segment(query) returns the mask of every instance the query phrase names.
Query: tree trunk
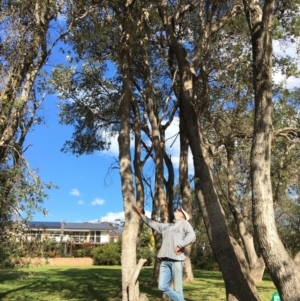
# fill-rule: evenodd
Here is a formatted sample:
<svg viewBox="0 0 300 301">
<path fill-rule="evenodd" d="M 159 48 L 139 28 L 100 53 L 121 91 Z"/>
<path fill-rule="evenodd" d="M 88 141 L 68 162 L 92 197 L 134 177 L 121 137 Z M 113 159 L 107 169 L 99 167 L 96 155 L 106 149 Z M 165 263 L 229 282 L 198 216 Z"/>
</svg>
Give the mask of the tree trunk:
<svg viewBox="0 0 300 301">
<path fill-rule="evenodd" d="M 134 132 L 135 136 L 134 143 L 134 157 L 133 161 L 134 171 L 134 176 L 136 192 L 136 205 L 140 207 L 140 208 L 144 208 L 144 188 L 142 176 L 142 172 L 143 164 L 141 161 L 141 124 L 140 113 L 137 105 L 135 101 L 132 101 L 131 104 L 133 109 L 134 115 Z M 142 220 L 140 218 L 138 233 L 137 241 L 137 245 L 139 245 L 140 241 L 140 234 L 142 231 L 144 224 Z"/>
<path fill-rule="evenodd" d="M 298 252 L 295 257 L 294 260 L 295 264 L 299 271 L 300 269 L 300 252 Z"/>
<path fill-rule="evenodd" d="M 127 1 L 123 8 L 123 22 L 122 26 L 123 30 L 120 43 L 121 45 L 120 57 L 122 74 L 123 75 L 122 96 L 120 107 L 120 128 L 118 140 L 119 146 L 119 152 L 120 172 L 122 187 L 122 191 L 125 219 L 125 223 L 122 235 L 122 252 L 121 256 L 122 270 L 122 301 L 137 301 L 139 297 L 138 281 L 131 282 L 136 269 L 136 250 L 139 228 L 139 218 L 133 207 L 135 204 L 135 199 L 133 181 L 133 175 L 131 165 L 130 142 L 130 114 L 131 102 L 133 98 L 132 91 L 131 57 L 131 39 L 130 20 L 132 20 L 131 12 L 133 3 L 131 1 Z"/>
<path fill-rule="evenodd" d="M 138 282 L 137 280 L 141 269 L 144 264 L 147 260 L 145 259 L 140 259 L 129 281 L 128 285 L 128 289 L 130 296 L 134 296 L 134 298 L 130 298 L 129 300 L 136 301 L 148 301 L 148 298 L 144 295 L 140 295 L 139 291 L 139 287 Z"/>
<path fill-rule="evenodd" d="M 195 171 L 195 188 L 200 205 L 211 246 L 214 254 L 224 278 L 226 289 L 227 300 L 243 300 L 252 301 L 260 300 L 255 287 L 253 280 L 249 277 L 250 271 L 243 251 L 239 245 L 231 235 L 226 222 L 225 215 L 223 211 L 214 188 L 210 167 L 212 159 L 202 145 L 201 139 L 200 128 L 195 111 L 194 111 L 190 101 L 183 97 L 181 109 L 183 113 L 184 119 L 188 133 L 191 149 L 193 154 Z"/>
<path fill-rule="evenodd" d="M 253 213 L 253 223 L 258 236 L 258 241 L 261 252 L 274 283 L 283 301 L 294 301 L 299 300 L 300 284 L 300 272 L 296 267 L 293 260 L 287 252 L 278 235 L 274 216 L 273 199 L 270 174 L 271 158 L 271 148 L 273 128 L 272 125 L 272 23 L 272 14 L 274 6 L 274 0 L 265 0 L 263 9 L 257 1 L 244 1 L 243 3 L 251 34 L 253 59 L 253 77 L 255 104 L 254 134 L 251 155 L 251 169 Z"/>
<path fill-rule="evenodd" d="M 232 149 L 233 149 L 233 145 L 229 145 L 231 146 L 226 146 L 227 156 L 227 164 L 228 186 L 228 193 L 227 200 L 235 221 L 239 235 L 240 235 L 249 265 L 250 270 L 250 274 L 252 278 L 255 282 L 261 282 L 265 268 L 265 264 L 262 257 L 258 257 L 254 245 L 254 241 L 253 236 L 249 233 L 245 224 L 244 219 L 241 213 L 238 209 L 236 202 L 236 196 L 233 183 L 234 165 Z"/>
<path fill-rule="evenodd" d="M 189 145 L 186 131 L 183 123 L 180 117 L 180 153 L 179 172 L 179 176 L 180 188 L 182 199 L 182 204 L 184 208 L 191 217 L 192 215 L 192 210 L 191 206 L 192 202 L 192 198 L 190 186 L 188 176 L 188 155 Z M 191 256 L 192 245 L 190 245 L 185 248 L 185 253 L 186 257 L 184 271 L 183 280 L 186 282 L 190 282 L 194 280 L 194 278 L 191 261 L 190 254 Z"/>
<path fill-rule="evenodd" d="M 157 115 L 158 113 L 152 97 L 154 90 L 151 83 L 151 72 L 149 63 L 151 60 L 148 55 L 149 47 L 148 14 L 144 11 L 141 24 L 143 25 L 141 31 L 143 35 L 143 39 L 141 41 L 142 48 L 141 49 L 143 56 L 143 77 L 145 89 L 143 95 L 146 104 L 147 114 L 151 128 L 151 133 L 148 133 L 149 138 L 151 139 L 155 155 L 154 159 L 155 163 L 155 188 L 154 200 L 152 208 L 152 219 L 157 221 L 159 220 L 164 223 L 169 221 L 170 216 L 169 213 L 169 205 L 167 201 L 166 193 L 164 189 L 165 185 L 164 175 L 165 139 L 163 130 L 160 123 L 160 119 Z M 150 285 L 157 285 L 158 281 L 160 261 L 155 260 L 153 278 Z M 162 241 L 161 235 L 153 231 L 154 239 L 155 239 L 156 253 L 159 251 Z"/>
<path fill-rule="evenodd" d="M 173 204 L 174 198 L 174 177 L 175 179 L 174 173 L 174 169 L 173 164 L 171 158 L 166 154 L 168 153 L 164 152 L 164 161 L 168 171 L 168 177 L 167 181 L 165 178 L 166 198 L 167 196 L 168 212 L 169 222 L 172 222 L 174 218 L 174 202 Z"/>
</svg>

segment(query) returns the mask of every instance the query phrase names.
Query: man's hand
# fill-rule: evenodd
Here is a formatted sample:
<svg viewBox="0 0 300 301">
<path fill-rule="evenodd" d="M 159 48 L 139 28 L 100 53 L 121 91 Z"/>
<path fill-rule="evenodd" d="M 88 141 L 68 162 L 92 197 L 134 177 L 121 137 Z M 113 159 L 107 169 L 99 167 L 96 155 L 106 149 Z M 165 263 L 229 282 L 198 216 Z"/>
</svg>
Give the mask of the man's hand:
<svg viewBox="0 0 300 301">
<path fill-rule="evenodd" d="M 137 212 L 142 219 L 144 216 L 144 210 L 141 208 L 137 206 L 134 206 L 134 208 Z"/>
<path fill-rule="evenodd" d="M 176 246 L 174 250 L 176 255 L 180 255 L 182 252 L 180 247 Z"/>
</svg>

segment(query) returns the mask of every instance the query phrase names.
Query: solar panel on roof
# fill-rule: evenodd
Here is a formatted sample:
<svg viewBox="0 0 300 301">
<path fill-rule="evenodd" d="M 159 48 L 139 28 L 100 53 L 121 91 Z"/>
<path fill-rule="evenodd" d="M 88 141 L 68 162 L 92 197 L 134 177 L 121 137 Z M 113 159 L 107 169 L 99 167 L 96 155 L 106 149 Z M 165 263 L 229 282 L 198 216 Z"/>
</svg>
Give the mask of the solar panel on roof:
<svg viewBox="0 0 300 301">
<path fill-rule="evenodd" d="M 65 229 L 74 229 L 91 230 L 109 230 L 114 229 L 112 226 L 107 223 L 65 223 L 64 228 Z"/>
<path fill-rule="evenodd" d="M 93 230 L 110 230 L 115 229 L 108 223 L 64 223 L 63 227 L 64 229 Z M 29 223 L 29 227 L 32 228 L 61 228 L 61 223 L 59 222 L 46 222 L 36 221 L 32 221 L 30 222 Z"/>
<path fill-rule="evenodd" d="M 60 228 L 61 226 L 60 222 L 44 222 L 36 221 L 32 221 L 30 222 L 29 223 L 29 227 L 44 228 Z"/>
</svg>

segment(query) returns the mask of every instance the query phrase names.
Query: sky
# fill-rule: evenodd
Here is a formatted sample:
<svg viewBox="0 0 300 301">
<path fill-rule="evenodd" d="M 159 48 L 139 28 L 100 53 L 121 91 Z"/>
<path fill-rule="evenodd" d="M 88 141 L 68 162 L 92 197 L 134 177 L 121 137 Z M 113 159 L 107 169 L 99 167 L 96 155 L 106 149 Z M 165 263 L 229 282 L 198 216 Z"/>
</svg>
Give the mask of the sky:
<svg viewBox="0 0 300 301">
<path fill-rule="evenodd" d="M 44 217 L 42 214 L 36 214 L 33 220 L 44 221 L 61 221 L 74 222 L 95 221 L 102 220 L 106 217 L 107 221 L 113 222 L 115 219 L 122 218 L 122 200 L 121 196 L 119 175 L 118 170 L 111 170 L 109 177 L 107 175 L 109 168 L 114 161 L 113 156 L 117 156 L 117 153 L 112 152 L 105 154 L 96 153 L 92 155 L 75 156 L 70 153 L 64 153 L 60 151 L 65 141 L 71 138 L 73 130 L 71 126 L 61 125 L 58 122 L 58 109 L 57 105 L 58 101 L 54 95 L 45 100 L 44 108 L 45 124 L 36 126 L 33 131 L 29 134 L 26 143 L 32 146 L 28 149 L 25 155 L 32 169 L 38 168 L 41 179 L 45 182 L 50 182 L 58 186 L 58 189 L 46 190 L 49 198 L 45 200 L 44 205 L 48 211 L 48 215 Z"/>
<path fill-rule="evenodd" d="M 109 151 L 96 152 L 91 155 L 86 155 L 76 156 L 69 153 L 64 153 L 60 151 L 65 141 L 71 138 L 73 130 L 72 126 L 63 125 L 59 124 L 58 119 L 59 108 L 58 107 L 59 99 L 55 96 L 48 96 L 45 100 L 41 113 L 45 119 L 45 124 L 36 126 L 28 135 L 26 141 L 26 146 L 30 145 L 25 154 L 31 169 L 38 169 L 38 174 L 45 183 L 51 182 L 59 187 L 58 189 L 45 190 L 49 197 L 44 202 L 44 206 L 48 212 L 47 217 L 40 213 L 35 214 L 33 221 L 97 222 L 102 221 L 114 222 L 119 219 L 124 221 L 123 204 L 120 177 L 118 169 L 111 169 L 112 166 L 117 166 L 115 163 L 118 157 L 118 148 L 117 137 L 112 141 L 112 145 Z M 172 156 L 174 167 L 178 168 L 179 140 L 178 138 L 170 149 L 168 146 L 169 151 Z M 178 120 L 176 119 L 167 134 L 170 138 L 178 132 Z M 167 145 L 170 145 L 174 140 L 170 140 Z M 146 212 L 151 209 L 148 205 Z"/>
<path fill-rule="evenodd" d="M 69 153 L 64 153 L 60 151 L 65 141 L 71 138 L 73 127 L 59 124 L 58 119 L 59 110 L 58 106 L 59 100 L 55 95 L 48 95 L 44 102 L 43 109 L 39 112 L 45 117 L 45 124 L 34 127 L 27 137 L 25 146 L 31 145 L 25 154 L 31 169 L 39 169 L 38 173 L 43 182 L 50 182 L 58 186 L 58 189 L 45 190 L 49 197 L 43 203 L 48 212 L 47 216 L 37 212 L 32 220 L 37 221 L 55 221 L 78 222 L 115 222 L 119 220 L 124 220 L 123 205 L 119 169 L 111 169 L 118 157 L 118 149 L 117 136 L 112 142 L 110 151 L 96 152 L 91 155 L 76 156 Z M 179 144 L 179 139 L 175 140 L 171 139 L 167 143 L 167 149 L 172 158 L 174 168 L 178 168 Z M 293 47 L 281 46 L 275 41 L 274 46 L 274 53 L 297 55 Z M 280 73 L 275 73 L 274 78 L 276 82 L 282 81 L 290 88 L 300 85 L 299 79 L 291 79 L 286 82 Z M 178 120 L 176 119 L 166 133 L 166 137 L 173 137 L 178 131 Z M 53 62 L 67 62 L 67 58 L 55 51 Z M 190 170 L 192 171 L 192 159 L 190 155 Z M 147 206 L 146 211 L 148 216 L 151 208 Z"/>
</svg>

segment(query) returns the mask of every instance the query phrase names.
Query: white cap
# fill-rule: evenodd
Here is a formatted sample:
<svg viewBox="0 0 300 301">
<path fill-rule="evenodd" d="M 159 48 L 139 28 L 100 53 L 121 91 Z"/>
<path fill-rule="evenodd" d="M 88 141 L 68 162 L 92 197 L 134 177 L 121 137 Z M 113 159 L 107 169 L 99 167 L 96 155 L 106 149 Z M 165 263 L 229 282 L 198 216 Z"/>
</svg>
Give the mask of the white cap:
<svg viewBox="0 0 300 301">
<path fill-rule="evenodd" d="M 188 213 L 181 207 L 179 209 L 184 215 L 186 220 L 188 221 L 190 218 Z"/>
</svg>

